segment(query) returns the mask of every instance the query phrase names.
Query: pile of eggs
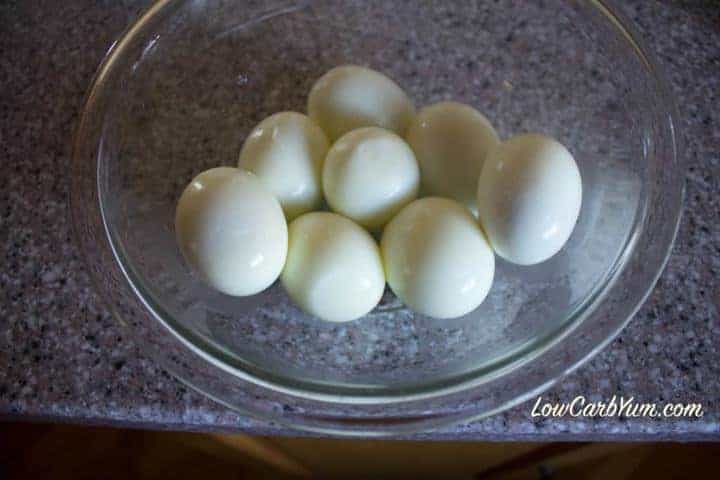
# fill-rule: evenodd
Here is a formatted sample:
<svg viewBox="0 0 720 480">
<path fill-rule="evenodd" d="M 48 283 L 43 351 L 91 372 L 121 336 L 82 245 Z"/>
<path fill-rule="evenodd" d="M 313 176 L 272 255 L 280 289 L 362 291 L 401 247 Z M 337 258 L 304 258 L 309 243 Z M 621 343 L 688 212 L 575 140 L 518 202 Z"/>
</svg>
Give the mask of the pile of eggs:
<svg viewBox="0 0 720 480">
<path fill-rule="evenodd" d="M 227 295 L 244 296 L 260 293 L 279 278 L 288 295 L 305 311 L 329 322 L 357 320 L 377 306 L 387 282 L 399 299 L 414 311 L 435 318 L 455 318 L 471 312 L 482 303 L 492 286 L 496 254 L 514 264 L 530 265 L 545 261 L 559 251 L 570 236 L 580 212 L 582 189 L 580 173 L 570 152 L 556 140 L 538 134 L 520 135 L 501 142 L 488 119 L 470 106 L 452 102 L 436 103 L 417 112 L 408 96 L 395 82 L 378 72 L 358 66 L 340 66 L 329 71 L 315 83 L 308 97 L 308 115 L 292 112 L 277 113 L 263 120 L 248 136 L 239 155 L 238 168 L 218 167 L 199 174 L 188 184 L 177 204 L 175 224 L 179 246 L 188 264 L 211 286 Z"/>
</svg>

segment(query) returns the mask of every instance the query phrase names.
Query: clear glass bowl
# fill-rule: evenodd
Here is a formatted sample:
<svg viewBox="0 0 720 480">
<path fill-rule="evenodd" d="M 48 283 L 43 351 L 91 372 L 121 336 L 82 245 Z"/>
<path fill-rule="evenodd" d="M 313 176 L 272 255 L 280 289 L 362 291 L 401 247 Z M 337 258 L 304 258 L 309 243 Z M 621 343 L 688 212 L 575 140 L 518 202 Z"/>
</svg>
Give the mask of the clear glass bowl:
<svg viewBox="0 0 720 480">
<path fill-rule="evenodd" d="M 672 100 L 649 54 L 611 2 L 558 0 L 474 2 L 362 1 L 296 1 L 162 0 L 154 4 L 110 50 L 91 87 L 77 136 L 73 166 L 72 212 L 78 239 L 98 288 L 119 319 L 145 351 L 188 385 L 239 411 L 301 428 L 338 434 L 375 435 L 410 432 L 493 414 L 534 396 L 600 350 L 622 329 L 650 291 L 669 254 L 680 216 L 683 188 L 674 130 Z M 254 298 L 232 298 L 210 290 L 187 269 L 176 246 L 173 229 L 174 207 L 183 188 L 195 174 L 210 167 L 235 164 L 244 136 L 265 116 L 283 110 L 304 111 L 307 92 L 318 77 L 333 66 L 350 63 L 366 65 L 389 75 L 405 88 L 419 107 L 448 98 L 470 104 L 487 114 L 503 138 L 522 132 L 542 132 L 560 139 L 576 155 L 585 187 L 580 220 L 567 246 L 552 259 L 534 267 L 516 267 L 498 259 L 495 283 L 487 300 L 473 313 L 453 321 L 436 321 L 407 311 L 388 291 L 379 307 L 358 322 L 329 325 L 306 315 L 293 305 L 278 284 Z"/>
</svg>

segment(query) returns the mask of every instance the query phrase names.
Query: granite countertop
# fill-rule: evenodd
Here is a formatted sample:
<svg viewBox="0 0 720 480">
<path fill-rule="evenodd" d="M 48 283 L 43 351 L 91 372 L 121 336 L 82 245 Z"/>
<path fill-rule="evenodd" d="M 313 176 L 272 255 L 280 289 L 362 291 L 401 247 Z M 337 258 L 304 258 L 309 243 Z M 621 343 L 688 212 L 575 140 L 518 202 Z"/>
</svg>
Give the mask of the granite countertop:
<svg viewBox="0 0 720 480">
<path fill-rule="evenodd" d="M 67 199 L 71 141 L 85 93 L 95 69 L 110 45 L 147 1 L 67 0 L 61 8 L 46 0 L 3 2 L 0 6 L 0 143 L 3 171 L 0 197 L 0 418 L 195 430 L 239 431 L 262 434 L 294 434 L 283 426 L 243 417 L 189 390 L 146 358 L 132 339 L 123 335 L 93 290 L 71 235 Z M 657 1 L 635 0 L 624 2 L 625 13 L 636 22 L 660 60 L 680 107 L 679 129 L 683 136 L 687 191 L 684 217 L 671 259 L 654 291 L 626 330 L 599 355 L 542 396 L 551 402 L 568 401 L 579 395 L 606 400 L 615 395 L 631 396 L 642 402 L 693 402 L 703 404 L 703 418 L 682 420 L 635 418 L 587 419 L 564 417 L 550 420 L 531 417 L 532 401 L 487 419 L 417 436 L 440 439 L 547 440 L 617 439 L 682 440 L 720 438 L 720 199 L 720 113 L 720 6 L 712 0 Z"/>
</svg>

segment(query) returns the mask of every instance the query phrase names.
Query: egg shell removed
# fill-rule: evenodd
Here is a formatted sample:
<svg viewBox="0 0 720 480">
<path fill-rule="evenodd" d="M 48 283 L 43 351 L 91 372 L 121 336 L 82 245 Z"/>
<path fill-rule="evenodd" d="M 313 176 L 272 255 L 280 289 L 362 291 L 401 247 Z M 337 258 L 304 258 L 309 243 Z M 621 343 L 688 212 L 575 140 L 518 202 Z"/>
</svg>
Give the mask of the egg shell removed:
<svg viewBox="0 0 720 480">
<path fill-rule="evenodd" d="M 288 220 L 289 221 L 302 214 L 320 207 L 322 203 L 321 169 L 330 144 L 321 129 L 308 116 L 294 112 L 281 112 L 266 118 L 255 127 L 244 142 L 239 158 L 238 167 L 255 173 L 279 201 Z"/>
<path fill-rule="evenodd" d="M 282 284 L 289 295 L 303 310 L 324 320 L 332 322 L 343 322 L 357 319 L 371 311 L 379 302 L 384 290 L 385 280 L 379 249 L 375 241 L 362 227 L 340 215 L 328 212 L 314 212 L 300 216 L 290 224 L 288 258 L 281 277 Z"/>
<path fill-rule="evenodd" d="M 486 160 L 478 186 L 478 205 L 480 221 L 496 253 L 510 262 L 521 265 L 531 265 L 545 261 L 560 251 L 570 237 L 579 216 L 582 200 L 582 184 L 580 172 L 572 155 L 561 143 L 547 136 L 535 134 L 527 134 L 511 138 L 493 150 Z"/>
<path fill-rule="evenodd" d="M 376 126 L 390 130 L 401 136 L 404 134 L 415 112 L 415 108 L 406 94 L 393 80 L 378 72 L 368 68 L 352 65 L 346 65 L 331 69 L 314 84 L 308 98 L 308 114 L 325 132 L 331 141 L 335 141 L 345 133 L 361 127 Z"/>
<path fill-rule="evenodd" d="M 435 318 L 444 319 L 457 317 L 467 314 L 479 306 L 488 294 L 494 277 L 494 254 L 476 220 L 464 206 L 453 200 L 436 197 L 427 197 L 415 201 L 408 205 L 385 227 L 381 242 L 381 249 L 388 283 L 395 294 L 414 311 Z"/>
<path fill-rule="evenodd" d="M 228 295 L 245 296 L 258 293 L 270 286 L 279 276 L 284 265 L 287 253 L 288 239 L 287 225 L 280 205 L 276 199 L 254 174 L 230 167 L 218 167 L 198 174 L 183 191 L 176 208 L 175 225 L 177 241 L 181 251 L 188 264 L 212 287 Z"/>
<path fill-rule="evenodd" d="M 323 169 L 323 188 L 327 202 L 333 210 L 344 215 L 365 227 L 374 230 L 382 227 L 403 207 L 417 197 L 420 180 L 420 173 L 413 152 L 402 138 L 387 130 L 375 127 L 366 127 L 349 132 L 336 141 L 328 153 Z"/>
</svg>

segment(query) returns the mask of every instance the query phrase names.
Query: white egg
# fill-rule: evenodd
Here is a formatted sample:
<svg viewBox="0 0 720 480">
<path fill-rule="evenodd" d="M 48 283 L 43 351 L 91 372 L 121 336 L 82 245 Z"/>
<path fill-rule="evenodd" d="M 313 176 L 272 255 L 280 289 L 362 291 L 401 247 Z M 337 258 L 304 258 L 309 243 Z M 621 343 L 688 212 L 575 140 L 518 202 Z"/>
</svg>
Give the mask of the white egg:
<svg viewBox="0 0 720 480">
<path fill-rule="evenodd" d="M 177 205 L 175 223 L 177 241 L 186 261 L 214 288 L 229 295 L 244 296 L 255 294 L 270 286 L 280 275 L 286 258 L 288 239 L 287 227 L 280 204 L 255 175 L 235 168 L 220 167 L 208 170 L 196 176 L 184 190 Z"/>
<path fill-rule="evenodd" d="M 332 141 L 353 129 L 369 126 L 377 126 L 391 130 L 403 136 L 415 112 L 414 106 L 403 90 L 392 80 L 379 72 L 359 66 L 348 65 L 331 69 L 314 84 L 308 97 L 308 112 L 310 117 L 319 124 Z"/>
<path fill-rule="evenodd" d="M 552 138 L 535 134 L 512 137 L 494 150 L 487 158 L 478 186 L 478 203 L 480 220 L 496 253 L 510 262 L 522 265 L 531 265 L 547 260 L 559 251 L 570 237 L 580 212 L 582 197 L 582 185 L 580 173 L 571 153 L 561 144 Z"/>
<path fill-rule="evenodd" d="M 322 192 L 320 176 L 324 159 L 329 147 L 328 141 L 321 128 L 305 115 L 294 112 L 281 112 L 268 117 L 255 127 L 246 140 L 239 155 L 238 167 L 255 173 L 278 199 L 288 220 L 292 220 L 299 215 L 320 207 L 322 203 Z"/>
<path fill-rule="evenodd" d="M 455 199 L 476 213 L 476 199 L 477 183 L 486 157 L 489 151 L 499 143 L 498 137 L 490 122 L 479 112 L 468 105 L 452 102 L 442 102 L 424 108 L 419 112 L 408 129 L 407 140 L 414 152 L 421 171 L 423 194 Z"/>
<path fill-rule="evenodd" d="M 362 228 L 347 218 L 328 212 L 312 212 L 299 217 L 289 225 L 289 248 L 287 261 L 281 277 L 282 283 L 289 295 L 303 310 L 324 320 L 334 322 L 350 321 L 361 317 L 371 311 L 378 303 L 383 293 L 385 281 L 379 249 L 374 239 Z"/>
<path fill-rule="evenodd" d="M 350 218 L 368 229 L 377 229 L 383 226 L 403 207 L 417 197 L 420 180 L 420 174 L 413 152 L 402 138 L 387 130 L 375 127 L 366 127 L 349 132 L 336 141 L 328 153 L 323 168 L 322 182 L 326 200 L 333 210 Z"/>
<path fill-rule="evenodd" d="M 414 311 L 432 317 L 441 319 L 458 317 L 469 313 L 481 304 L 490 290 L 494 275 L 494 254 L 476 220 L 464 206 L 453 200 L 437 197 L 426 197 L 413 202 L 402 210 L 385 228 L 381 242 L 381 249 L 388 283 L 395 294 Z"/>
</svg>

